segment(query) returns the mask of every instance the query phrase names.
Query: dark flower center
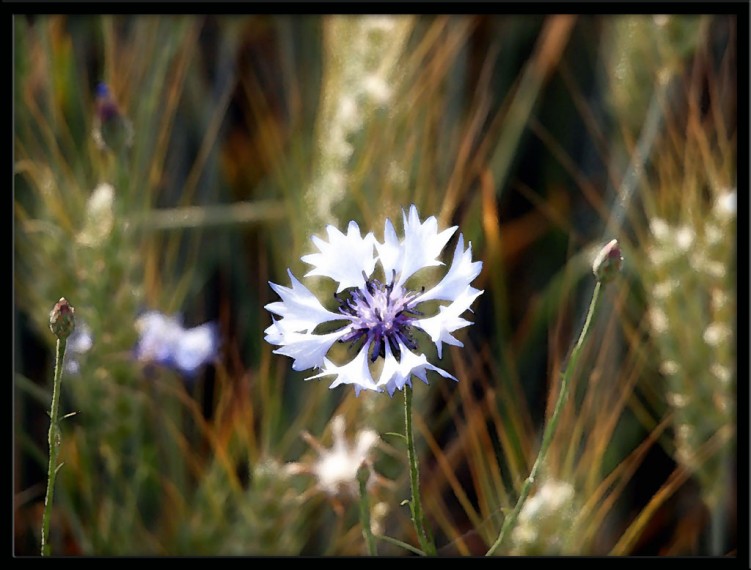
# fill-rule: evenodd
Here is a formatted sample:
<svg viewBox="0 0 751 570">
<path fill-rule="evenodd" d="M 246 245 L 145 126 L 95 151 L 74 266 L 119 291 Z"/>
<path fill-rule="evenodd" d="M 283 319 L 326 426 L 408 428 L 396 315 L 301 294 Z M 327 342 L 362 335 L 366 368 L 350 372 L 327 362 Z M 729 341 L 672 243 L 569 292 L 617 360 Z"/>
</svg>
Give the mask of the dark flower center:
<svg viewBox="0 0 751 570">
<path fill-rule="evenodd" d="M 397 359 L 401 358 L 401 344 L 413 350 L 418 348 L 412 334 L 412 321 L 422 313 L 415 310 L 412 303 L 420 293 L 406 290 L 400 285 L 395 286 L 394 276 L 386 286 L 374 278 L 366 280 L 365 288 L 353 289 L 346 299 L 337 298 L 340 304 L 339 311 L 350 318 L 352 330 L 339 340 L 342 342 L 352 342 L 353 346 L 362 337 L 370 347 L 370 361 L 373 362 L 380 356 L 385 358 L 386 342 Z"/>
</svg>

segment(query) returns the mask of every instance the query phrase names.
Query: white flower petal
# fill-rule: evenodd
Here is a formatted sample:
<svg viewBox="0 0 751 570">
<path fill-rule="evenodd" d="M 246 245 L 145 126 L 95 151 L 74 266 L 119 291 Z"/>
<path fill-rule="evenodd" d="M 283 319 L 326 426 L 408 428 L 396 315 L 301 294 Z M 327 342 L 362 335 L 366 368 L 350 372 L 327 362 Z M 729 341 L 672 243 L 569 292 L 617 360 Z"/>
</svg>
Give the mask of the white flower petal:
<svg viewBox="0 0 751 570">
<path fill-rule="evenodd" d="M 400 266 L 402 259 L 402 254 L 403 250 L 400 244 L 393 226 L 390 220 L 386 218 L 384 229 L 384 244 L 376 241 L 375 245 L 377 250 L 379 260 L 383 269 L 386 281 L 390 281 L 393 271 L 400 271 Z"/>
<path fill-rule="evenodd" d="M 276 345 L 281 345 L 285 344 L 284 338 L 295 333 L 302 334 L 299 330 L 299 321 L 297 320 L 286 318 L 277 321 L 272 315 L 272 324 L 264 330 L 265 335 L 265 340 L 271 344 Z"/>
<path fill-rule="evenodd" d="M 349 327 L 340 330 L 327 334 L 314 334 L 294 332 L 283 334 L 281 341 L 276 343 L 282 346 L 272 352 L 280 354 L 290 357 L 294 360 L 292 367 L 296 372 L 313 368 L 321 368 L 324 364 L 325 356 L 333 344 L 349 331 Z"/>
<path fill-rule="evenodd" d="M 416 207 L 412 204 L 408 217 L 403 212 L 404 234 L 400 263 L 400 267 L 397 268 L 398 278 L 398 284 L 402 284 L 417 271 L 425 267 L 435 266 L 443 264 L 437 258 L 458 227 L 454 226 L 438 233 L 437 219 L 433 216 L 428 217 L 423 223 L 420 222 Z"/>
<path fill-rule="evenodd" d="M 428 370 L 438 372 L 441 376 L 458 381 L 455 377 L 444 370 L 429 363 L 425 354 L 415 354 L 400 342 L 401 361 L 397 361 L 393 355 L 389 346 L 385 345 L 385 357 L 383 369 L 376 386 L 380 389 L 385 388 L 391 396 L 396 389 L 402 390 L 406 384 L 411 386 L 411 376 L 415 375 L 427 384 L 426 374 Z"/>
<path fill-rule="evenodd" d="M 365 237 L 361 237 L 359 228 L 356 222 L 350 221 L 346 235 L 342 233 L 335 227 L 331 225 L 327 226 L 329 241 L 327 242 L 315 236 L 311 239 L 321 252 L 303 256 L 301 260 L 315 267 L 305 275 L 310 276 L 318 275 L 329 277 L 339 283 L 337 293 L 349 287 L 360 287 L 364 285 L 363 271 L 369 277 L 372 273 L 375 266 L 376 260 L 373 254 L 375 239 L 372 233 L 368 233 Z"/>
<path fill-rule="evenodd" d="M 464 346 L 461 342 L 449 334 L 472 323 L 459 316 L 469 309 L 471 303 L 483 292 L 468 286 L 450 305 L 439 307 L 439 313 L 434 316 L 413 321 L 413 325 L 424 330 L 435 344 L 437 349 L 438 357 L 442 359 L 442 343 L 458 346 Z"/>
<path fill-rule="evenodd" d="M 400 362 L 394 357 L 388 342 L 384 342 L 385 352 L 384 350 L 385 356 L 382 369 L 377 384 L 380 389 L 384 388 L 399 382 L 401 378 Z M 393 388 L 389 393 L 393 395 Z"/>
<path fill-rule="evenodd" d="M 310 332 L 318 325 L 325 322 L 344 319 L 343 315 L 329 311 L 323 307 L 314 294 L 296 279 L 290 270 L 288 270 L 292 285 L 292 289 L 269 282 L 273 290 L 281 297 L 282 301 L 274 302 L 266 305 L 265 308 L 271 312 L 283 317 L 283 327 L 284 331 Z"/>
<path fill-rule="evenodd" d="M 451 267 L 445 276 L 438 284 L 421 295 L 417 298 L 416 302 L 420 302 L 432 300 L 445 300 L 452 301 L 464 293 L 471 282 L 475 279 L 482 269 L 482 261 L 472 262 L 471 249 L 471 242 L 465 252 L 464 245 L 463 235 L 460 234 L 458 240 Z"/>
<path fill-rule="evenodd" d="M 272 324 L 264 330 L 265 335 L 264 339 L 269 343 L 273 345 L 279 345 L 283 344 L 283 340 L 285 332 L 282 326 L 281 327 L 283 321 L 278 321 L 272 317 Z M 293 330 L 288 332 L 294 332 Z"/>
<path fill-rule="evenodd" d="M 336 375 L 336 378 L 329 388 L 334 388 L 342 384 L 353 384 L 357 395 L 363 389 L 378 390 L 369 369 L 368 349 L 369 345 L 365 344 L 352 361 L 339 367 L 326 358 L 324 358 L 323 372 L 305 379 L 309 380 L 329 375 Z"/>
<path fill-rule="evenodd" d="M 451 379 L 455 381 L 459 381 L 454 376 L 442 369 L 428 362 L 427 357 L 423 354 L 418 355 L 409 350 L 402 351 L 402 365 L 405 369 L 409 369 L 412 375 L 416 376 L 425 383 L 429 384 L 426 375 L 427 371 L 433 371 L 438 373 L 445 378 Z M 411 384 L 409 381 L 409 376 L 405 373 L 405 384 Z"/>
</svg>

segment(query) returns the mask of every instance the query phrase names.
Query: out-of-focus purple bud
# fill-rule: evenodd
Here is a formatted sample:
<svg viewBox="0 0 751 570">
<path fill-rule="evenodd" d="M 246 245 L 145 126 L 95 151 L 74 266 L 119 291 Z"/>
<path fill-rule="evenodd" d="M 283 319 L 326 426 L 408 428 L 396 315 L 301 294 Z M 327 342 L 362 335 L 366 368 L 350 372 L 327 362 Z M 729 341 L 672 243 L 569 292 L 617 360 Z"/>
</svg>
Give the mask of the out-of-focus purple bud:
<svg viewBox="0 0 751 570">
<path fill-rule="evenodd" d="M 120 115 L 120 111 L 114 99 L 108 86 L 104 83 L 98 83 L 96 90 L 96 107 L 98 118 L 104 123 L 113 119 Z"/>
<path fill-rule="evenodd" d="M 52 332 L 58 339 L 62 340 L 66 339 L 72 333 L 75 328 L 74 308 L 69 304 L 67 300 L 63 297 L 56 303 L 50 313 L 49 327 Z"/>
<path fill-rule="evenodd" d="M 119 151 L 132 145 L 133 139 L 133 130 L 132 123 L 121 111 L 109 87 L 106 83 L 101 82 L 96 86 L 95 116 L 92 134 L 98 148 Z"/>
<path fill-rule="evenodd" d="M 600 250 L 593 263 L 593 273 L 600 282 L 605 283 L 611 281 L 620 271 L 622 267 L 623 259 L 621 250 L 617 240 L 613 239 Z"/>
</svg>

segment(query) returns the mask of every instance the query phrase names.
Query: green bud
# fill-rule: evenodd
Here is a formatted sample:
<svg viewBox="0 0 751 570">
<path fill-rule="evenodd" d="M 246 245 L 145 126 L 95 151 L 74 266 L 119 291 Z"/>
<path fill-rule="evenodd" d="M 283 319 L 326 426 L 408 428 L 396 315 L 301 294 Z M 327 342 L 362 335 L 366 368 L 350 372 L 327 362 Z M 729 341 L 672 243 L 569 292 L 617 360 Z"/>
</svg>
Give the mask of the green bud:
<svg viewBox="0 0 751 570">
<path fill-rule="evenodd" d="M 370 478 L 371 474 L 371 469 L 369 464 L 367 460 L 363 460 L 357 470 L 356 475 L 357 480 L 360 485 L 366 486 Z"/>
<path fill-rule="evenodd" d="M 72 333 L 75 328 L 74 309 L 63 296 L 55 305 L 51 311 L 49 324 L 51 332 L 56 335 L 58 339 L 62 340 L 67 338 Z"/>
<path fill-rule="evenodd" d="M 610 281 L 620 272 L 623 261 L 622 253 L 617 240 L 613 239 L 600 250 L 593 263 L 593 272 L 599 282 L 606 283 Z"/>
</svg>

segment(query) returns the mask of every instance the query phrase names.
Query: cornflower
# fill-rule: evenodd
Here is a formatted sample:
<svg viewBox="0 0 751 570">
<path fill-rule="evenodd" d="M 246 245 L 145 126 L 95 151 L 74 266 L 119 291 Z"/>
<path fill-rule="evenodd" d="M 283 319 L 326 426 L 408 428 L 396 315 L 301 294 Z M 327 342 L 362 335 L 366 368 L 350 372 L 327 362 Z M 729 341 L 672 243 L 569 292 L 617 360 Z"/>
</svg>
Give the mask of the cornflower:
<svg viewBox="0 0 751 570">
<path fill-rule="evenodd" d="M 356 222 L 350 221 L 346 235 L 330 224 L 327 228 L 328 242 L 316 236 L 311 239 L 320 252 L 303 256 L 302 260 L 314 267 L 305 276 L 326 276 L 337 283 L 335 298 L 338 304 L 337 311 L 328 310 L 288 269 L 292 288 L 269 283 L 282 300 L 266 305 L 266 309 L 277 316 L 265 331 L 266 342 L 279 347 L 273 352 L 293 358 L 292 369 L 300 371 L 312 368 L 321 371 L 305 379 L 335 376 L 331 388 L 344 384 L 353 384 L 357 395 L 361 390 L 386 391 L 390 394 L 411 384 L 412 375 L 427 383 L 427 372 L 432 371 L 456 381 L 453 375 L 432 363 L 421 349 L 420 335 L 434 343 L 438 357 L 442 358 L 443 344 L 464 346 L 452 333 L 471 324 L 461 316 L 482 292 L 470 285 L 482 268 L 482 261 L 472 261 L 471 244 L 465 249 L 463 235 L 459 235 L 451 265 L 442 279 L 430 289 L 419 283 L 422 269 L 444 265 L 438 257 L 457 228 L 452 227 L 439 232 L 436 218 L 432 216 L 421 222 L 414 204 L 408 213 L 403 212 L 404 237 L 399 240 L 390 220 L 386 219 L 383 243 L 369 233 L 363 237 Z M 350 344 L 355 357 L 344 363 L 336 363 L 327 356 L 336 342 Z M 381 266 L 382 278 L 376 276 L 376 265 Z M 376 371 L 376 361 L 381 363 L 380 371 Z"/>
</svg>

